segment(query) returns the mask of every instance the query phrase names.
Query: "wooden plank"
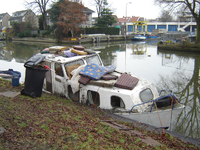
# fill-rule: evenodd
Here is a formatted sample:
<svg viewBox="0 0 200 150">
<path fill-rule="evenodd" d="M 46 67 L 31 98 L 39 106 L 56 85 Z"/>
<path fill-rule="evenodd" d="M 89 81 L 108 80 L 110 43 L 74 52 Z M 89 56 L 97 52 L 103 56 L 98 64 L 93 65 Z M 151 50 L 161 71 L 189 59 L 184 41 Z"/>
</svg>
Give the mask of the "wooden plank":
<svg viewBox="0 0 200 150">
<path fill-rule="evenodd" d="M 104 124 L 116 129 L 118 129 L 122 132 L 124 132 L 130 135 L 131 136 L 138 136 L 139 139 L 143 142 L 154 147 L 157 146 L 161 146 L 161 144 L 155 140 L 150 137 L 147 136 L 136 130 L 130 128 L 126 126 L 119 124 L 114 121 L 104 120 L 103 123 Z"/>
</svg>

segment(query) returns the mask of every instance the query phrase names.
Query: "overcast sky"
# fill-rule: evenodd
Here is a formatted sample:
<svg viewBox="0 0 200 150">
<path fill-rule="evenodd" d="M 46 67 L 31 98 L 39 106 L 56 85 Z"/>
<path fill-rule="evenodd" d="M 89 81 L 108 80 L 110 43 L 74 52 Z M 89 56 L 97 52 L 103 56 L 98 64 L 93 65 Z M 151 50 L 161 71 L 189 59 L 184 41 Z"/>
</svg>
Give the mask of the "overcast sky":
<svg viewBox="0 0 200 150">
<path fill-rule="evenodd" d="M 110 5 L 111 10 L 115 13 L 113 14 L 117 15 L 119 19 L 120 18 L 124 16 L 126 16 L 126 12 L 127 12 L 127 16 L 137 16 L 144 17 L 149 19 L 153 19 L 157 18 L 160 14 L 160 9 L 159 7 L 154 5 L 154 0 L 107 0 L 109 5 Z M 0 13 L 3 13 L 8 12 L 11 16 L 13 12 L 28 9 L 25 7 L 25 3 L 24 0 L 1 0 L 0 9 Z M 96 9 L 94 5 L 94 0 L 82 0 L 83 4 L 90 9 L 96 12 Z M 95 17 L 98 15 L 95 13 L 93 13 L 93 17 Z M 32 0 L 28 0 L 26 1 L 30 1 Z M 130 1 L 131 3 L 131 4 L 129 3 Z"/>
</svg>

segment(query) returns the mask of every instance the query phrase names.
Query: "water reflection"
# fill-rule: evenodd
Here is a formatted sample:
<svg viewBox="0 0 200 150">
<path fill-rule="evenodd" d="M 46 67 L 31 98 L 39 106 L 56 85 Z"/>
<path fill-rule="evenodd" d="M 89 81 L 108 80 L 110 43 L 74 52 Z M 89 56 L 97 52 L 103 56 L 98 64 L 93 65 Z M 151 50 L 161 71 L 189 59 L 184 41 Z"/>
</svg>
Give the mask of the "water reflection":
<svg viewBox="0 0 200 150">
<path fill-rule="evenodd" d="M 172 126 L 172 130 L 178 133 L 195 138 L 199 139 L 200 134 L 199 129 L 199 119 L 200 112 L 199 108 L 200 98 L 199 91 L 200 85 L 199 80 L 200 54 L 196 53 L 189 53 L 166 51 L 157 50 L 156 42 L 130 42 L 116 42 L 92 44 L 81 44 L 87 48 L 98 50 L 101 51 L 100 55 L 105 65 L 115 65 L 118 70 L 129 72 L 135 75 L 146 79 L 152 82 L 157 86 L 158 90 L 165 89 L 172 89 L 181 102 L 186 105 L 185 109 L 179 116 L 176 123 L 175 121 Z M 25 78 L 24 76 L 25 72 L 24 63 L 27 60 L 33 55 L 39 52 L 46 47 L 52 46 L 55 44 L 51 43 L 44 44 L 38 43 L 19 43 L 11 42 L 7 43 L 3 42 L 0 42 L 0 70 L 6 70 L 11 68 L 22 73 L 22 77 L 20 78 L 20 82 L 23 83 Z M 68 45 L 64 44 L 67 46 L 72 46 Z"/>
<path fill-rule="evenodd" d="M 138 55 L 144 55 L 147 51 L 147 47 L 148 43 L 145 41 L 141 42 L 136 42 L 134 43 L 133 41 L 132 45 L 132 49 L 133 53 L 131 54 Z"/>
<path fill-rule="evenodd" d="M 29 58 L 33 55 L 39 52 L 40 52 L 41 49 L 45 48 L 45 46 L 43 46 L 35 44 L 27 44 L 29 45 L 21 43 L 7 42 L 3 42 L 2 44 L 1 42 L 0 50 L 1 54 L 7 54 L 3 56 L 5 57 L 5 58 L 10 61 L 11 61 L 13 57 L 16 61 L 17 62 L 23 63 Z M 6 47 L 6 52 L 5 50 Z"/>
<path fill-rule="evenodd" d="M 13 69 L 14 71 L 18 71 L 22 73 L 21 74 L 20 83 L 24 83 L 25 79 L 25 70 L 24 65 L 23 67 L 25 61 L 27 60 L 33 55 L 39 52 L 41 52 L 39 51 L 47 46 L 45 45 L 40 45 L 33 43 L 25 44 L 21 43 L 9 42 L 0 42 L 0 70 L 4 70 Z M 3 60 L 5 61 L 2 61 Z"/>
<path fill-rule="evenodd" d="M 173 128 L 172 130 L 178 133 L 184 134 L 186 136 L 192 137 L 198 139 L 200 138 L 200 133 L 199 129 L 200 127 L 199 123 L 200 119 L 200 113 L 199 104 L 200 100 L 199 89 L 200 86 L 199 81 L 199 69 L 200 65 L 199 54 L 193 55 L 189 53 L 185 53 L 182 55 L 178 54 L 174 54 L 164 51 L 161 52 L 163 56 L 171 56 L 169 57 L 164 57 L 163 61 L 165 65 L 171 64 L 168 62 L 172 62 L 170 63 L 176 65 L 172 66 L 178 68 L 178 70 L 172 74 L 174 75 L 170 77 L 165 77 L 161 76 L 159 81 L 158 83 L 160 88 L 162 88 L 167 89 L 165 88 L 173 89 L 175 93 L 180 100 L 186 107 L 179 116 L 176 123 L 175 121 L 173 124 Z M 188 64 L 192 59 L 193 61 L 193 68 L 188 69 L 192 70 L 192 74 L 188 75 L 185 71 L 189 71 L 187 70 L 183 70 L 182 67 L 186 65 L 183 64 Z M 170 59 L 167 62 L 166 59 Z M 178 59 L 173 59 L 176 58 Z"/>
</svg>

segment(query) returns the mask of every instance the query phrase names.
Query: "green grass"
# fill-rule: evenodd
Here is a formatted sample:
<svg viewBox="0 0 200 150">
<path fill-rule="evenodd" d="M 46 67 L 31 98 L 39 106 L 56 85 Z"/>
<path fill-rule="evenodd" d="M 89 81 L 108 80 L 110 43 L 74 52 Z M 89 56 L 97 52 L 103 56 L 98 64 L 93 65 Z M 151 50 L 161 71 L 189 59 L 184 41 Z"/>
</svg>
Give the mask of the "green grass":
<svg viewBox="0 0 200 150">
<path fill-rule="evenodd" d="M 3 111 L 0 111 L 0 125 L 8 131 L 0 135 L 0 150 L 11 149 L 83 149 L 169 149 L 197 149 L 199 148 L 191 144 L 185 143 L 167 134 L 166 133 L 165 140 L 160 138 L 160 135 L 153 132 L 147 131 L 132 124 L 116 121 L 121 124 L 126 125 L 139 131 L 146 135 L 151 137 L 161 143 L 164 146 L 154 148 L 146 144 L 141 142 L 140 138 L 136 136 L 132 136 L 119 130 L 106 125 L 101 120 L 113 120 L 102 110 L 80 104 L 59 96 L 42 93 L 42 97 L 32 98 L 28 96 L 19 95 L 13 98 L 9 98 L 0 96 L 0 105 Z M 10 90 L 20 91 L 23 87 L 14 88 L 10 87 L 10 83 L 6 81 L 0 80 L 0 85 L 7 85 L 5 87 Z M 175 140 L 177 145 L 173 147 L 167 147 Z M 1 86 L 0 91 L 4 90 Z"/>
</svg>

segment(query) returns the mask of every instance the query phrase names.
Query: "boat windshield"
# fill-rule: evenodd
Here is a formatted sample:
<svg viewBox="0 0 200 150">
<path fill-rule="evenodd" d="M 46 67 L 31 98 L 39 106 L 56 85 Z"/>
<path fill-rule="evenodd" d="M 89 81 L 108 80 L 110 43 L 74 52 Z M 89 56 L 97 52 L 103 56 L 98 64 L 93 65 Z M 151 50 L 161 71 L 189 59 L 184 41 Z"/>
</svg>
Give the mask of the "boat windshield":
<svg viewBox="0 0 200 150">
<path fill-rule="evenodd" d="M 146 89 L 141 92 L 140 93 L 140 97 L 143 102 L 147 102 L 151 100 L 153 100 L 153 95 L 151 90 L 150 89 Z"/>
<path fill-rule="evenodd" d="M 97 56 L 99 55 L 93 55 L 91 56 L 86 58 L 86 62 L 89 63 L 89 62 L 94 63 L 98 65 L 102 66 L 102 64 L 99 57 Z"/>
<path fill-rule="evenodd" d="M 80 65 L 84 65 L 84 61 L 81 59 L 79 60 L 78 60 L 71 62 L 65 64 L 65 68 L 66 67 L 78 64 Z"/>
<path fill-rule="evenodd" d="M 84 65 L 84 61 L 81 59 L 79 60 L 78 60 L 71 62 L 65 64 L 64 66 L 67 74 L 69 78 L 70 80 L 72 76 L 71 75 L 71 71 L 72 71 L 82 65 Z"/>
</svg>

